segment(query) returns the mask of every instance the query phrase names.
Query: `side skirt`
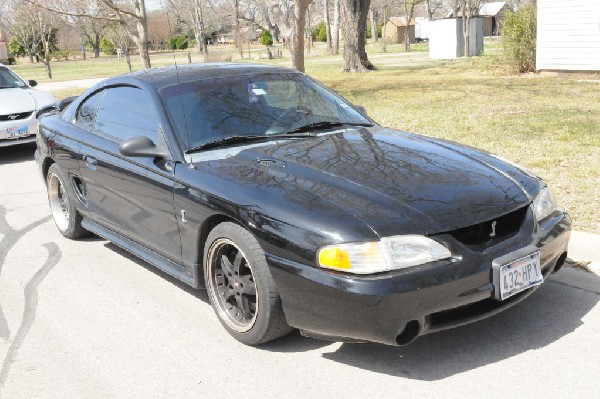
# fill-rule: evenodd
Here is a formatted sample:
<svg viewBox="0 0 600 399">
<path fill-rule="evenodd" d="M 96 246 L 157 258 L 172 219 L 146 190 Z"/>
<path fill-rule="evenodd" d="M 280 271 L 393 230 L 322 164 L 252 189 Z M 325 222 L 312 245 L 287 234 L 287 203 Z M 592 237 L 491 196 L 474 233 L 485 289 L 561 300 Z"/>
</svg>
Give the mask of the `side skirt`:
<svg viewBox="0 0 600 399">
<path fill-rule="evenodd" d="M 126 237 L 112 231 L 88 219 L 84 218 L 81 223 L 85 229 L 112 242 L 127 251 L 145 261 L 151 264 L 157 268 L 170 275 L 195 288 L 200 288 L 197 276 L 191 276 L 182 271 L 185 270 L 183 265 L 174 262 Z"/>
</svg>

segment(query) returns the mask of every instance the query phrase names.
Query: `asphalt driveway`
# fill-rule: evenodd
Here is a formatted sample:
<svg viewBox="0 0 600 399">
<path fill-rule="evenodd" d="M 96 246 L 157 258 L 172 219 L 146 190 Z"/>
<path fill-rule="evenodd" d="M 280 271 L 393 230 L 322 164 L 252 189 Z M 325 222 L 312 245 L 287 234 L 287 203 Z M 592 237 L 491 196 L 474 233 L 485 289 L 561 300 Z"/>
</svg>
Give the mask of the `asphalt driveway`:
<svg viewBox="0 0 600 399">
<path fill-rule="evenodd" d="M 61 237 L 51 220 L 44 187 L 35 167 L 32 145 L 0 149 L 0 398 L 59 398 L 270 397 L 455 397 L 595 397 L 600 390 L 600 276 L 567 267 L 551 277 L 533 296 L 505 312 L 475 324 L 419 338 L 411 346 L 397 348 L 374 344 L 330 343 L 301 337 L 298 333 L 255 349 L 239 344 L 222 329 L 207 300 L 206 291 L 195 291 L 96 236 L 74 242 Z"/>
</svg>

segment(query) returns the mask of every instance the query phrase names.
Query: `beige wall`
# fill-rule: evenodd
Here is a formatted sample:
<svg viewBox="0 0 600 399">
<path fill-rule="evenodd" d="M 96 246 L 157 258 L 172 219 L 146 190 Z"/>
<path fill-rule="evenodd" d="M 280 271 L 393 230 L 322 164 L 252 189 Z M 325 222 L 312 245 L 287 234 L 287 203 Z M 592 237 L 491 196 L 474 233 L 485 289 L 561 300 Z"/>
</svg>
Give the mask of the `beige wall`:
<svg viewBox="0 0 600 399">
<path fill-rule="evenodd" d="M 390 21 L 388 21 L 385 27 L 385 31 L 386 41 L 393 43 L 404 43 L 404 36 L 406 27 L 399 27 L 394 24 Z M 410 43 L 415 43 L 415 25 L 410 25 L 409 28 L 409 37 Z"/>
<path fill-rule="evenodd" d="M 0 42 L 0 60 L 7 60 L 8 58 L 7 44 L 4 42 Z"/>
</svg>

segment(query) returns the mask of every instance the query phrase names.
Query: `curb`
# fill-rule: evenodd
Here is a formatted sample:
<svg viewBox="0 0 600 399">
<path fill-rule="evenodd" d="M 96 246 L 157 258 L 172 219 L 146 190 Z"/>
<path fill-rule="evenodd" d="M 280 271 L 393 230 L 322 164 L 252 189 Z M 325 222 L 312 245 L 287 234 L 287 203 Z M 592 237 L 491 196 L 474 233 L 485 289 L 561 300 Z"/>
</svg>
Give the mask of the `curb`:
<svg viewBox="0 0 600 399">
<path fill-rule="evenodd" d="M 579 263 L 586 264 L 587 268 L 591 271 L 599 275 L 600 275 L 600 235 L 577 231 L 571 231 L 571 237 L 568 248 L 568 254 L 569 258 Z"/>
</svg>

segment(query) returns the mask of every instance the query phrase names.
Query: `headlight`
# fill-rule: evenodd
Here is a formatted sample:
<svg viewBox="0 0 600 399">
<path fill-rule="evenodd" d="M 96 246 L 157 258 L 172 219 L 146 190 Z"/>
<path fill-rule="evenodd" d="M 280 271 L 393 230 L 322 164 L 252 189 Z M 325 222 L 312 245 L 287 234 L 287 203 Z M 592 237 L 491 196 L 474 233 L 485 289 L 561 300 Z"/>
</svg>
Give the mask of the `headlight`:
<svg viewBox="0 0 600 399">
<path fill-rule="evenodd" d="M 347 244 L 341 244 L 324 247 L 319 250 L 317 255 L 318 263 L 321 267 L 359 274 L 368 274 L 405 268 L 451 257 L 451 253 L 445 246 L 427 237 L 416 235 L 405 235 L 383 238 L 377 242 L 371 242 Z"/>
<path fill-rule="evenodd" d="M 545 186 L 537 195 L 533 202 L 533 208 L 536 219 L 540 221 L 544 219 L 554 212 L 558 208 L 555 202 L 551 191 Z"/>
</svg>

